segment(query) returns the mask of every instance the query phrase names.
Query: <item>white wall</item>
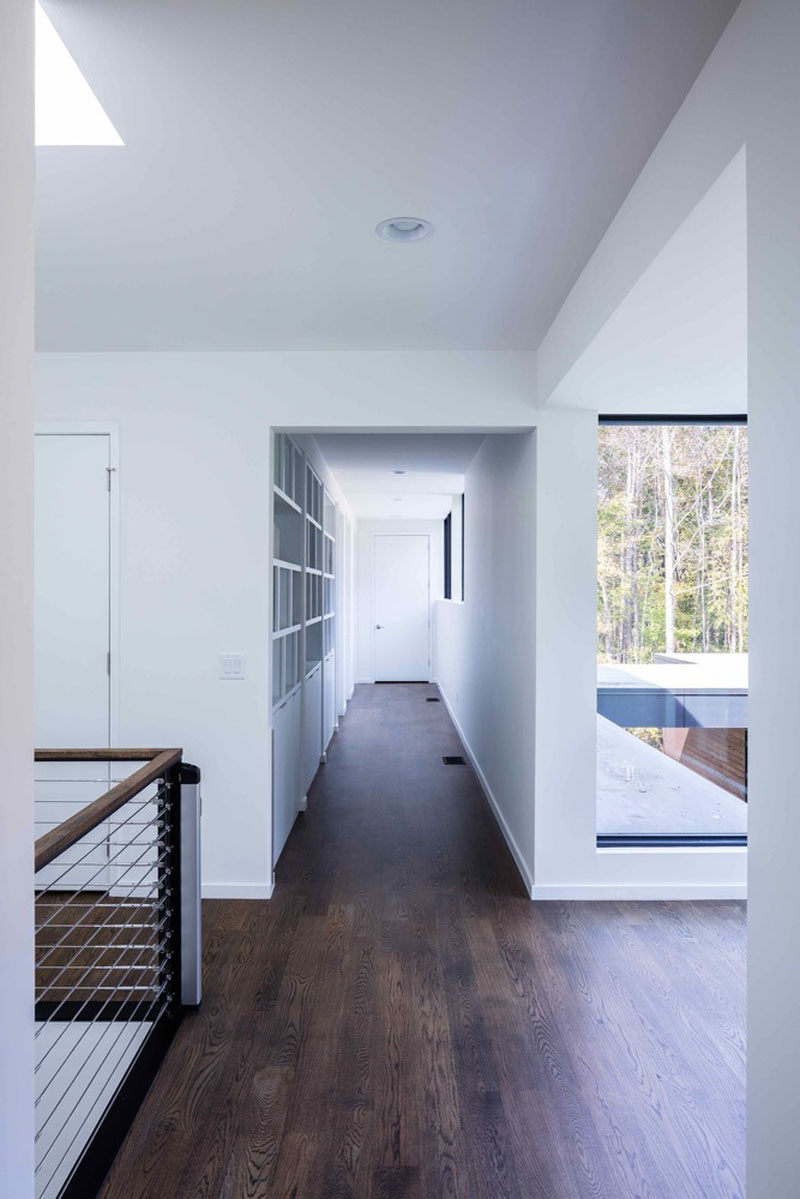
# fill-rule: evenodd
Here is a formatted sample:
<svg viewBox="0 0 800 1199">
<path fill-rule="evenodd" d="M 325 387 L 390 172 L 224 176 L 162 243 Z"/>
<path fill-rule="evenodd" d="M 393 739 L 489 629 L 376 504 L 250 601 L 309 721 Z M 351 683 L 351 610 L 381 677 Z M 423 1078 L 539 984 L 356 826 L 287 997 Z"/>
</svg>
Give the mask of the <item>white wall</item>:
<svg viewBox="0 0 800 1199">
<path fill-rule="evenodd" d="M 0 593 L 0 780 L 0 909 L 0 957 L 3 973 L 0 996 L 0 1172 L 4 1193 L 23 1199 L 33 1194 L 33 837 L 33 377 L 33 5 L 27 0 L 7 0 L 0 9 L 0 233 L 0 488 L 0 562 L 3 566 Z"/>
<path fill-rule="evenodd" d="M 118 743 L 136 745 L 178 745 L 203 771 L 203 877 L 206 894 L 265 894 L 270 881 L 270 768 L 267 735 L 269 716 L 268 674 L 270 569 L 269 557 L 269 423 L 265 410 L 175 376 L 165 355 L 164 372 L 143 373 L 139 363 L 132 370 L 107 359 L 102 364 L 68 356 L 38 360 L 38 415 L 46 420 L 115 420 L 119 426 L 120 623 Z M 246 657 L 246 680 L 233 682 L 218 679 L 218 654 L 238 652 Z"/>
<path fill-rule="evenodd" d="M 745 150 L 741 149 L 628 293 L 554 392 L 549 402 L 584 407 L 607 414 L 622 413 L 745 413 L 747 406 L 747 239 Z"/>
<path fill-rule="evenodd" d="M 486 789 L 492 797 L 510 845 L 534 899 L 743 896 L 746 882 L 746 853 L 740 850 L 597 850 L 596 843 L 597 718 L 596 713 L 596 522 L 597 418 L 595 413 L 555 409 L 537 413 L 535 438 L 489 436 L 468 472 L 466 484 L 466 598 L 464 604 L 442 602 L 436 609 L 434 667 L 437 678 Z"/>
<path fill-rule="evenodd" d="M 408 520 L 395 519 L 391 520 L 359 520 L 356 527 L 356 677 L 358 682 L 370 683 L 375 681 L 373 653 L 375 624 L 373 606 L 374 571 L 373 560 L 374 538 L 375 534 L 424 534 L 430 536 L 430 575 L 432 607 L 443 595 L 443 521 L 414 519 Z"/>
<path fill-rule="evenodd" d="M 345 539 L 346 569 L 344 577 L 346 620 L 344 632 L 345 659 L 344 686 L 339 714 L 343 716 L 345 705 L 352 696 L 356 679 L 357 606 L 356 601 L 356 524 L 352 523 L 347 526 Z"/>
<path fill-rule="evenodd" d="M 749 97 L 742 77 L 743 50 L 754 5 L 745 0 L 733 17 L 700 75 L 635 183 L 541 343 L 537 356 L 537 379 L 540 402 L 545 403 L 656 258 L 731 163 L 745 142 L 745 116 Z M 738 89 L 732 89 L 731 80 L 738 79 Z"/>
<path fill-rule="evenodd" d="M 205 894 L 267 896 L 271 886 L 269 719 L 270 427 L 299 430 L 415 427 L 429 429 L 504 427 L 530 423 L 535 385 L 533 355 L 497 353 L 322 353 L 166 353 L 40 354 L 37 358 L 37 415 L 40 420 L 117 422 L 120 448 L 120 742 L 178 744 L 203 770 L 204 814 L 203 873 Z M 221 651 L 247 655 L 246 681 L 220 682 L 216 662 Z"/>
<path fill-rule="evenodd" d="M 800 707 L 795 680 L 800 672 L 800 652 L 792 599 L 800 586 L 800 560 L 794 531 L 800 526 L 800 492 L 796 484 L 800 439 L 800 144 L 800 78 L 796 66 L 800 39 L 800 9 L 795 0 L 744 0 L 545 339 L 538 361 L 541 396 L 550 396 L 623 298 L 741 147 L 746 144 L 748 231 L 748 394 L 750 462 L 750 744 L 749 767 L 748 1196 L 752 1199 L 793 1199 L 800 1190 L 800 1159 L 795 1132 L 800 1121 L 800 1023 L 797 1019 L 797 997 L 800 992 L 800 922 L 798 918 L 797 859 L 800 830 L 795 747 Z"/>
<path fill-rule="evenodd" d="M 597 733 L 596 696 L 597 414 L 580 410 L 541 412 L 537 426 L 538 478 L 536 517 L 537 539 L 536 588 L 536 748 L 536 825 L 535 898 L 634 898 L 743 896 L 746 879 L 746 851 L 733 849 L 598 850 L 596 846 L 596 801 Z"/>
<path fill-rule="evenodd" d="M 787 1199 L 800 1193 L 800 1150 L 796 1133 L 800 1122 L 800 1020 L 800 901 L 798 897 L 798 850 L 800 846 L 800 807 L 797 782 L 797 733 L 800 709 L 796 680 L 800 671 L 800 647 L 795 616 L 800 585 L 800 489 L 797 482 L 800 451 L 800 80 L 797 57 L 800 46 L 800 5 L 789 1 L 746 5 L 753 15 L 743 33 L 743 50 L 748 56 L 746 84 L 751 103 L 747 133 L 749 255 L 750 529 L 751 558 L 750 823 L 748 1085 L 748 1199 Z"/>
<path fill-rule="evenodd" d="M 349 577 L 351 564 L 349 548 L 350 524 L 343 517 L 341 513 L 337 513 L 336 548 L 336 596 L 335 600 L 337 637 L 336 670 L 336 691 L 335 698 L 337 719 L 345 714 L 346 708 L 352 693 L 353 677 L 351 682 L 352 647 L 348 632 L 350 625 L 349 607 L 351 590 Z"/>
<path fill-rule="evenodd" d="M 488 436 L 468 470 L 465 483 L 465 602 L 441 600 L 435 607 L 434 671 L 440 689 L 502 826 L 529 891 L 533 885 L 534 843 L 535 616 L 534 605 L 536 498 L 536 434 Z"/>
<path fill-rule="evenodd" d="M 329 366 L 330 398 L 322 404 L 326 355 L 216 354 L 133 354 L 40 354 L 37 363 L 40 419 L 117 420 L 120 434 L 121 582 L 121 741 L 175 741 L 204 768 L 204 884 L 208 893 L 266 895 L 271 885 L 268 647 L 270 427 L 358 428 L 359 418 L 394 429 L 403 418 L 418 427 L 491 429 L 539 427 L 539 501 L 529 481 L 529 504 L 536 512 L 541 570 L 536 574 L 540 688 L 549 705 L 548 669 L 559 686 L 566 675 L 551 655 L 583 645 L 583 658 L 571 658 L 573 691 L 562 699 L 574 715 L 548 724 L 548 705 L 541 709 L 536 737 L 546 749 L 537 764 L 537 895 L 685 893 L 744 884 L 744 863 L 733 851 L 701 855 L 666 850 L 661 857 L 594 852 L 594 733 L 586 714 L 594 711 L 595 432 L 593 418 L 582 412 L 536 411 L 520 391 L 510 395 L 509 356 L 500 355 L 491 387 L 487 359 L 443 363 L 437 355 L 385 356 L 340 355 Z M 217 654 L 228 651 L 246 654 L 249 674 L 243 683 L 217 680 Z M 359 621 L 356 677 L 371 679 L 371 632 Z M 496 626 L 513 654 L 518 632 L 513 624 Z M 471 368 L 485 376 L 483 393 L 465 385 Z M 451 370 L 437 403 L 433 393 L 448 364 Z M 565 765 L 581 785 L 565 789 Z M 340 357 L 350 365 L 351 387 L 345 386 Z M 361 408 L 366 391 L 373 397 L 368 418 Z M 476 516 L 467 500 L 467 537 Z M 431 578 L 441 588 L 442 571 L 436 566 Z M 481 652 L 470 639 L 469 655 Z"/>
</svg>

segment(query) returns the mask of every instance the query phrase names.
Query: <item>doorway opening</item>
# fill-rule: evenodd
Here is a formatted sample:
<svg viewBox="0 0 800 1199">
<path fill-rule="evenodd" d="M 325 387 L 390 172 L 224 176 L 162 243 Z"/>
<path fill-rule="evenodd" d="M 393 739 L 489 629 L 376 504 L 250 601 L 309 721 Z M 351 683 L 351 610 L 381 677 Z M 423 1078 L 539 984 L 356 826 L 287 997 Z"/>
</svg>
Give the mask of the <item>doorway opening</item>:
<svg viewBox="0 0 800 1199">
<path fill-rule="evenodd" d="M 434 617 L 436 605 L 447 597 L 457 603 L 463 599 L 464 547 L 463 539 L 466 474 L 484 440 L 483 434 L 308 433 L 276 429 L 272 457 L 272 608 L 271 615 L 273 867 L 278 861 L 299 812 L 307 811 L 309 793 L 356 685 L 426 684 L 422 702 L 440 700 L 429 688 L 434 679 Z"/>
</svg>

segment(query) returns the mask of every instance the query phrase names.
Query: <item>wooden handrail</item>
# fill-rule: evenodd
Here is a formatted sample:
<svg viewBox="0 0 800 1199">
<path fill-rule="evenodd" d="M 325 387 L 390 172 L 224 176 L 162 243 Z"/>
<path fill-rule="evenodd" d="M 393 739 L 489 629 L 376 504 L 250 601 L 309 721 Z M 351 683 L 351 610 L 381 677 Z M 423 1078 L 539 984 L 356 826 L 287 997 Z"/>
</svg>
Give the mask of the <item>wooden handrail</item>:
<svg viewBox="0 0 800 1199">
<path fill-rule="evenodd" d="M 73 761 L 98 761 L 102 762 L 125 761 L 148 761 L 165 752 L 175 752 L 182 753 L 182 750 L 174 751 L 168 751 L 162 748 L 135 748 L 65 749 L 41 748 L 34 751 L 34 761 L 50 762 Z"/>
<path fill-rule="evenodd" d="M 35 843 L 35 871 L 39 871 L 166 772 L 170 768 L 181 761 L 182 749 L 35 750 L 35 761 L 144 761 L 145 765 L 38 839 Z"/>
</svg>

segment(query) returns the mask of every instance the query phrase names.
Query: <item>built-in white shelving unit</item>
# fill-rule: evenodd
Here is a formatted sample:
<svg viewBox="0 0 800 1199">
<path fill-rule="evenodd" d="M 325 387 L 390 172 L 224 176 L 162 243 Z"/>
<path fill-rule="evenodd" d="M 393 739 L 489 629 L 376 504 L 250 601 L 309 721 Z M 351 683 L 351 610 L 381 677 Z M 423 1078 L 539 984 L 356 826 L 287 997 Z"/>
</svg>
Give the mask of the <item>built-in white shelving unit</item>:
<svg viewBox="0 0 800 1199">
<path fill-rule="evenodd" d="M 306 612 L 305 617 L 306 635 L 305 670 L 307 679 L 320 668 L 322 660 L 322 598 L 323 532 L 322 528 L 323 508 L 323 484 L 308 461 L 306 467 L 306 581 Z"/>
<path fill-rule="evenodd" d="M 272 699 L 273 705 L 280 703 L 299 686 L 301 679 L 303 555 L 303 529 L 304 457 L 292 439 L 276 434 L 273 464 L 273 640 Z"/>
<path fill-rule="evenodd" d="M 278 858 L 327 749 L 335 727 L 336 579 L 336 507 L 311 463 L 289 435 L 275 434 L 273 469 L 273 542 L 272 697 L 274 849 L 273 862 Z"/>
</svg>

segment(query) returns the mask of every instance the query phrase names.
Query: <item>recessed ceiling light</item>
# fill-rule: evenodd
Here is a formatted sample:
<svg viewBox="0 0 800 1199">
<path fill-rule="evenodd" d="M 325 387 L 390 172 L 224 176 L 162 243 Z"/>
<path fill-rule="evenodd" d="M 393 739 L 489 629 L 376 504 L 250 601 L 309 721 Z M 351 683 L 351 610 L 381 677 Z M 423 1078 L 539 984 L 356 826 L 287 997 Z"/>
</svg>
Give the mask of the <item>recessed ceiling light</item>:
<svg viewBox="0 0 800 1199">
<path fill-rule="evenodd" d="M 388 240 L 401 241 L 405 242 L 419 240 L 431 235 L 434 231 L 434 227 L 429 221 L 414 217 L 398 217 L 382 221 L 376 227 L 376 234 Z"/>
</svg>

